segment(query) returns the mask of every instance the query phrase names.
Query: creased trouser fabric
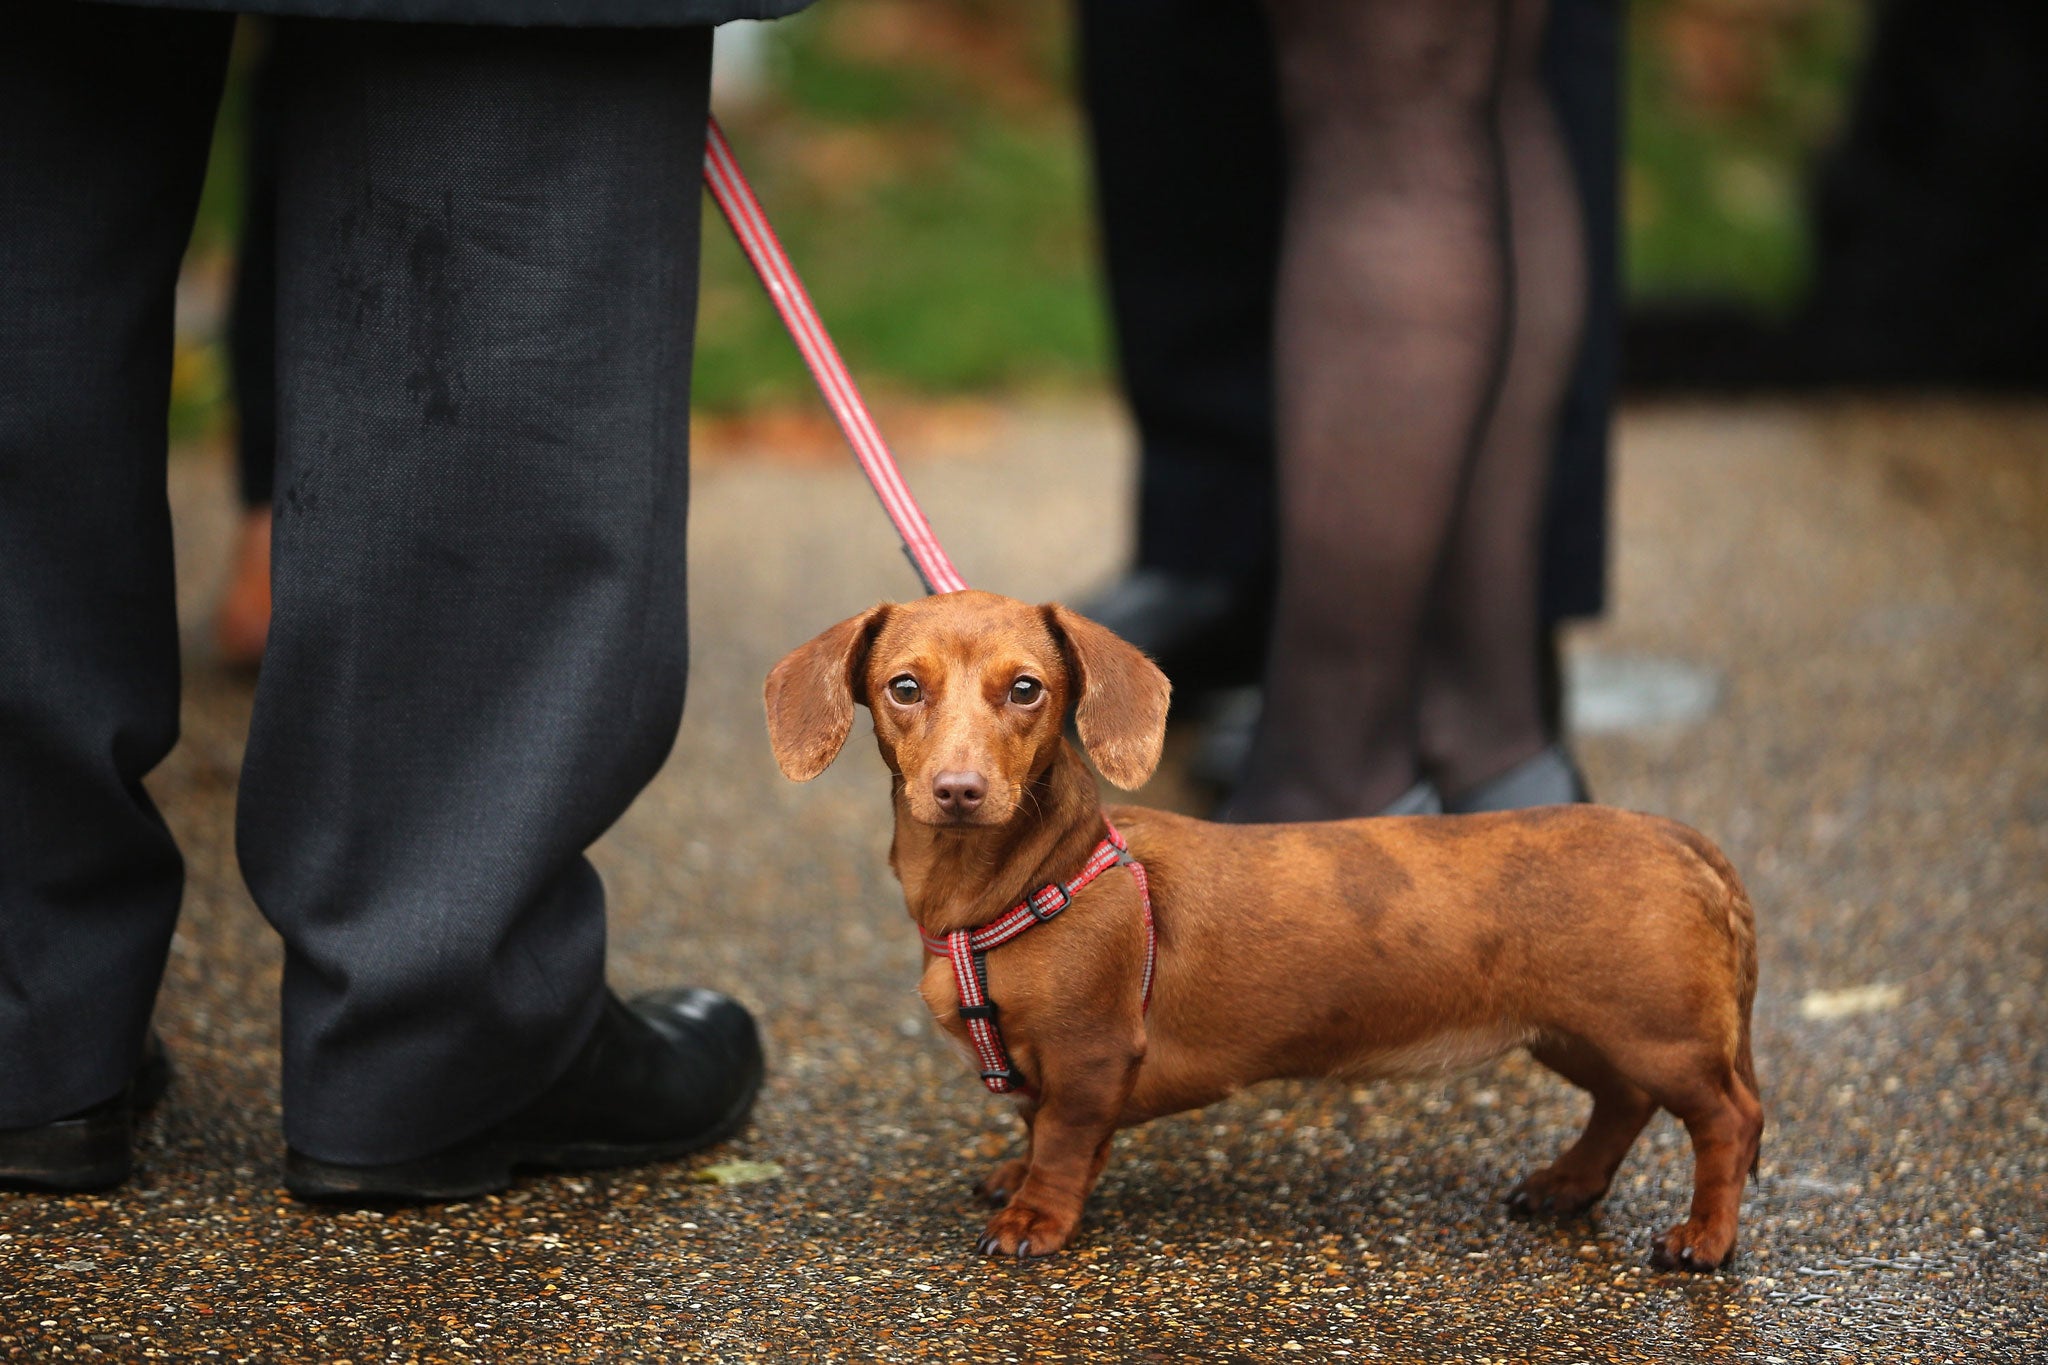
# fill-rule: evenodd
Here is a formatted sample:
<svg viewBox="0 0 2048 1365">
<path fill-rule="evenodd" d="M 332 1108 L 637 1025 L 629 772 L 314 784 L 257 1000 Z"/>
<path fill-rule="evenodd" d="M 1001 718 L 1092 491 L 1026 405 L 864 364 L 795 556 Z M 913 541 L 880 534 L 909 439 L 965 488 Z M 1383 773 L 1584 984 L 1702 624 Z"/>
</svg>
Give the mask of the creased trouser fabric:
<svg viewBox="0 0 2048 1365">
<path fill-rule="evenodd" d="M 105 1099 L 123 1087 L 138 1057 L 178 910 L 183 864 L 140 780 L 168 752 L 178 732 L 179 674 L 165 462 L 174 282 L 196 203 L 231 30 L 228 19 L 51 6 L 10 13 L 0 45 L 0 1127 L 35 1125 Z"/>
<path fill-rule="evenodd" d="M 278 432 L 273 627 L 258 690 L 238 813 L 238 849 L 254 897 L 287 944 L 283 1009 L 285 1136 L 303 1152 L 334 1161 L 394 1161 L 445 1146 L 514 1111 L 562 1070 L 594 1022 L 604 975 L 603 891 L 582 852 L 623 810 L 667 755 L 681 711 L 686 665 L 684 570 L 688 407 L 709 31 L 545 32 L 299 22 L 279 26 L 298 77 L 282 98 L 278 238 Z M 76 400 L 60 384 L 39 400 L 61 409 Z M 30 918 L 57 919 L 57 906 L 27 903 Z M 90 961 L 99 949 L 79 941 L 66 960 Z M 154 978 L 123 983 L 145 1003 Z M 160 394 L 154 475 L 161 501 Z"/>
</svg>

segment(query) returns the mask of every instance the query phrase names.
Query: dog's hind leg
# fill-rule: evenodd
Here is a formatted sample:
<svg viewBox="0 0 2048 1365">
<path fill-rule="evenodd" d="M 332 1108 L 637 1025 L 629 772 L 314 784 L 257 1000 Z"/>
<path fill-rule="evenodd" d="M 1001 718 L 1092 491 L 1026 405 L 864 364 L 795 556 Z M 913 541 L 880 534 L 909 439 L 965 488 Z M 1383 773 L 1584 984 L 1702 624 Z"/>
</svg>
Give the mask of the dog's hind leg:
<svg viewBox="0 0 2048 1365">
<path fill-rule="evenodd" d="M 1619 1069 L 1685 1125 L 1694 1153 L 1694 1185 L 1689 1218 L 1660 1235 L 1653 1244 L 1651 1262 L 1658 1269 L 1714 1270 L 1729 1262 L 1735 1248 L 1739 1207 L 1747 1175 L 1755 1162 L 1764 1122 L 1762 1106 L 1745 1073 L 1749 1068 L 1732 1040 L 1724 1050 L 1705 1041 L 1628 1046 L 1614 1061 Z"/>
<path fill-rule="evenodd" d="M 1511 1212 L 1520 1215 L 1575 1215 L 1588 1209 L 1605 1194 L 1619 1166 L 1658 1106 L 1647 1092 L 1624 1076 L 1592 1047 L 1573 1039 L 1532 1045 L 1530 1052 L 1542 1063 L 1593 1096 L 1593 1108 L 1584 1131 L 1575 1143 L 1549 1165 L 1526 1176 L 1505 1198 Z"/>
</svg>

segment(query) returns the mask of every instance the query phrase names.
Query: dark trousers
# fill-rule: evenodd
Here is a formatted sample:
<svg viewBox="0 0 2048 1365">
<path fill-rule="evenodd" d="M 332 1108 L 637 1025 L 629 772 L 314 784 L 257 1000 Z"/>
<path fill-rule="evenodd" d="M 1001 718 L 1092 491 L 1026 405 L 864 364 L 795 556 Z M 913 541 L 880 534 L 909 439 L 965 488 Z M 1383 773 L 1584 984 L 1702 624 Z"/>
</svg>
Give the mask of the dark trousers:
<svg viewBox="0 0 2048 1365">
<path fill-rule="evenodd" d="M 1140 566 L 1256 584 L 1270 582 L 1275 549 L 1272 321 L 1286 175 L 1271 43 L 1261 0 L 1079 0 L 1080 74 L 1093 146 L 1103 249 L 1122 379 L 1141 445 L 1137 561 Z M 1542 598 L 1545 620 L 1597 614 L 1605 597 L 1607 449 L 1618 339 L 1619 4 L 1617 0 L 1554 0 L 1545 50 L 1546 77 L 1580 190 L 1587 243 L 1589 299 L 1582 353 L 1561 413 L 1544 539 Z"/>
<path fill-rule="evenodd" d="M 254 898 L 287 944 L 282 999 L 285 1129 L 293 1146 L 329 1161 L 400 1161 L 461 1139 L 522 1106 L 565 1067 L 593 1025 L 604 984 L 603 892 L 584 852 L 657 770 L 673 742 L 684 695 L 687 430 L 710 32 L 521 31 L 292 21 L 277 30 L 298 52 L 279 122 L 275 608 L 240 789 L 237 846 Z M 0 1126 L 42 1123 L 119 1091 L 137 1058 L 179 904 L 181 860 L 140 782 L 176 739 L 179 679 L 164 468 L 173 281 L 194 210 L 230 35 L 224 17 L 80 5 L 29 5 L 0 51 L 0 690 Z"/>
</svg>

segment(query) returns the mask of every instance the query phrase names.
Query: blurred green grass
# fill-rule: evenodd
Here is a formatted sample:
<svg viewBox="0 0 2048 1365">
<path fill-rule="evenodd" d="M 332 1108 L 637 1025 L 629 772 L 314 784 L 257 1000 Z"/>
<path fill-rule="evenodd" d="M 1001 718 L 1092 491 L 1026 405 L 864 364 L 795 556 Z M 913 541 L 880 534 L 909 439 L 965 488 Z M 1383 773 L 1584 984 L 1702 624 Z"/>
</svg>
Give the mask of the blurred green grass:
<svg viewBox="0 0 2048 1365">
<path fill-rule="evenodd" d="M 909 396 L 1082 389 L 1107 382 L 1108 332 L 1096 273 L 1083 134 L 1072 94 L 1066 7 L 990 0 L 833 0 L 766 30 L 763 97 L 720 117 L 848 363 L 869 392 Z M 1810 154 L 1838 124 L 1856 62 L 1862 7 L 1858 0 L 1639 0 L 1628 6 L 1626 279 L 1632 297 L 1734 297 L 1770 311 L 1791 303 L 1806 272 L 1802 183 Z M 724 225 L 708 201 L 694 403 L 713 415 L 811 401 L 811 382 Z M 189 262 L 199 278 L 226 279 L 241 199 L 242 51 L 224 105 Z M 215 326 L 180 338 L 170 426 L 178 440 L 221 435 L 229 422 L 225 362 Z"/>
<path fill-rule="evenodd" d="M 920 394 L 1069 387 L 1099 383 L 1108 350 L 1086 215 L 1086 173 L 1078 115 L 1067 95 L 1065 28 L 1055 7 L 858 1 L 817 7 L 768 31 L 768 74 L 777 96 L 723 119 L 735 149 L 842 351 L 865 388 Z M 699 407 L 716 412 L 788 401 L 807 394 L 811 383 L 715 209 L 707 214 L 695 396 Z"/>
<path fill-rule="evenodd" d="M 1797 297 L 1808 270 L 1805 183 L 1813 153 L 1837 131 L 1849 97 L 1863 35 L 1864 5 L 1858 0 L 1644 0 L 1629 7 L 1624 85 L 1627 131 L 1624 203 L 1626 289 L 1631 298 L 1708 297 L 1741 301 L 1767 312 L 1783 312 Z"/>
</svg>

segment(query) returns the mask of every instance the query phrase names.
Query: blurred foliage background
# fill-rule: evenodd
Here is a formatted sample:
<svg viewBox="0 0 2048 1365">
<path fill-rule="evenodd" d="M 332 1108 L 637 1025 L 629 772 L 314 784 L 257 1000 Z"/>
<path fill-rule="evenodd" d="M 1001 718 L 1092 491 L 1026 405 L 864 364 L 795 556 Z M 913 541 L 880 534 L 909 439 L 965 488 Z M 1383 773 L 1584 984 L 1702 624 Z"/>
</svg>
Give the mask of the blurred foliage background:
<svg viewBox="0 0 2048 1365">
<path fill-rule="evenodd" d="M 1094 389 L 1107 381 L 1108 335 L 1096 273 L 1084 133 L 1072 90 L 1068 7 L 1000 0 L 830 0 L 789 21 L 755 28 L 748 97 L 722 92 L 717 107 L 747 170 L 863 389 L 894 397 Z M 1864 21 L 1861 0 L 1635 0 L 1627 6 L 1626 274 L 1632 298 L 1717 296 L 1781 311 L 1796 298 L 1806 270 L 1803 181 L 1809 158 L 1840 123 L 1855 70 Z M 213 163 L 188 261 L 171 420 L 174 439 L 220 436 L 231 422 L 221 330 L 242 193 L 245 49 L 221 111 Z M 708 200 L 695 402 L 713 415 L 811 401 L 811 382 Z"/>
</svg>

